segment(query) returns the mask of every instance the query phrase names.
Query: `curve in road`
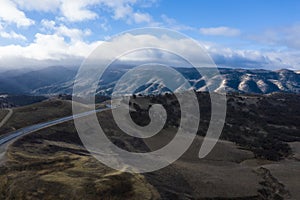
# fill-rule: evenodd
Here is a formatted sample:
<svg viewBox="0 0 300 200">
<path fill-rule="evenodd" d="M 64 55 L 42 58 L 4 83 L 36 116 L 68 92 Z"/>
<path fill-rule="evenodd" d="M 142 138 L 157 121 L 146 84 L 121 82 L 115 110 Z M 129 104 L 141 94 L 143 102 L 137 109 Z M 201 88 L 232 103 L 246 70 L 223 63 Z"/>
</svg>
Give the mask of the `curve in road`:
<svg viewBox="0 0 300 200">
<path fill-rule="evenodd" d="M 64 122 L 69 121 L 73 119 L 82 117 L 87 116 L 93 113 L 111 109 L 110 107 L 106 107 L 108 108 L 104 108 L 86 112 L 75 115 L 69 116 L 54 120 L 37 124 L 22 128 L 18 130 L 11 132 L 0 137 L 0 146 L 10 141 L 19 137 L 45 128 L 59 124 Z"/>
</svg>

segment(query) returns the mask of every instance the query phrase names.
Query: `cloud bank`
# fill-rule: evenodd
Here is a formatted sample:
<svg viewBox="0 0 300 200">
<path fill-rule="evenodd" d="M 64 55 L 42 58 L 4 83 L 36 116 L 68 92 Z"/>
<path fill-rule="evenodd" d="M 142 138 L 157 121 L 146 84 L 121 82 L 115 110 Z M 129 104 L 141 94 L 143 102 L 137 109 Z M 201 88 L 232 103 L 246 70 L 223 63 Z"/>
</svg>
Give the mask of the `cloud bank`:
<svg viewBox="0 0 300 200">
<path fill-rule="evenodd" d="M 41 1 L 31 0 L 2 0 L 0 8 L 0 40 L 5 41 L 0 47 L 0 68 L 14 68 L 30 66 L 35 67 L 54 65 L 78 65 L 105 39 L 99 39 L 96 35 L 100 32 L 93 32 L 94 22 L 98 22 L 99 27 L 105 34 L 110 35 L 105 32 L 111 29 L 114 21 L 122 21 L 126 27 L 137 26 L 156 26 L 165 27 L 184 32 L 189 31 L 207 39 L 207 37 L 214 41 L 220 38 L 232 40 L 237 39 L 263 48 L 246 49 L 236 46 L 223 46 L 217 43 L 198 39 L 219 67 L 258 68 L 276 69 L 281 68 L 300 69 L 300 24 L 294 24 L 290 26 L 265 29 L 263 33 L 248 34 L 236 27 L 225 26 L 201 27 L 193 27 L 179 22 L 163 13 L 156 19 L 148 12 L 143 9 L 157 4 L 156 0 L 74 0 L 45 0 Z M 139 39 L 140 43 L 157 42 L 169 42 L 170 48 L 183 48 L 191 56 L 197 58 L 197 54 L 186 41 L 168 41 L 164 38 L 158 38 L 148 35 L 141 35 Z M 126 62 L 148 62 L 147 58 L 151 57 L 158 61 L 167 58 L 156 52 L 141 53 L 136 59 L 132 57 Z M 128 35 L 120 42 L 120 46 L 130 46 L 135 36 Z M 33 17 L 29 12 L 36 12 L 45 18 L 39 19 Z M 54 14 L 55 18 L 46 18 L 49 14 Z M 28 35 L 29 30 L 33 27 L 36 29 Z M 169 58 L 172 65 L 177 62 Z M 92 35 L 94 39 L 89 39 Z"/>
<path fill-rule="evenodd" d="M 53 32 L 53 34 L 36 34 L 34 42 L 26 46 L 15 45 L 11 45 L 0 47 L 0 67 L 7 67 L 20 66 L 20 61 L 25 61 L 30 64 L 40 65 L 51 65 L 55 64 L 62 65 L 78 65 L 99 45 L 106 41 L 99 41 L 88 43 L 80 39 L 89 32 L 75 29 L 69 29 L 64 26 L 49 22 L 45 22 Z M 229 48 L 224 48 L 212 43 L 203 45 L 203 46 L 218 66 L 223 67 L 254 68 L 261 68 L 274 69 L 274 65 L 277 68 L 291 68 L 300 62 L 300 54 L 297 52 L 263 52 L 251 50 L 233 50 Z M 180 49 L 186 52 L 189 56 L 199 60 L 201 64 L 201 59 L 196 51 L 188 41 L 172 39 L 164 37 L 158 37 L 151 35 L 135 35 L 127 34 L 118 39 L 118 48 L 109 50 L 116 52 L 123 47 L 130 47 L 134 49 L 135 45 L 132 41 L 138 42 L 146 47 L 151 44 L 160 43 L 166 43 L 169 49 Z M 134 56 L 128 57 L 123 61 L 127 63 L 139 62 L 137 63 L 158 62 L 163 62 L 176 67 L 177 60 L 173 58 L 166 58 L 162 52 L 145 51 Z M 70 37 L 70 41 L 66 41 L 65 37 Z M 202 67 L 200 63 L 198 67 Z"/>
</svg>

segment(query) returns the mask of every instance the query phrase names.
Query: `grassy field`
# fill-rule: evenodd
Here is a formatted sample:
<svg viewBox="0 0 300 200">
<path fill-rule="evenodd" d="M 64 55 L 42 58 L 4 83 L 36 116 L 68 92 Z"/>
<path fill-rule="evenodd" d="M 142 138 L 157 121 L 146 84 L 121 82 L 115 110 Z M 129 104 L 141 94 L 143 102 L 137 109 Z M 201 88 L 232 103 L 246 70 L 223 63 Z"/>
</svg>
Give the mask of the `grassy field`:
<svg viewBox="0 0 300 200">
<path fill-rule="evenodd" d="M 15 142 L 9 149 L 7 155 L 7 161 L 0 169 L 0 199 L 132 199 L 271 199 L 298 199 L 299 193 L 297 189 L 300 175 L 299 166 L 299 145 L 297 132 L 300 126 L 293 121 L 299 116 L 288 116 L 289 111 L 287 105 L 292 105 L 294 100 L 289 98 L 285 100 L 286 105 L 277 106 L 282 102 L 273 97 L 270 99 L 258 97 L 234 97 L 229 102 L 229 112 L 222 138 L 233 141 L 220 140 L 211 153 L 205 158 L 200 160 L 197 156 L 203 140 L 203 132 L 207 127 L 205 120 L 201 122 L 198 135 L 186 153 L 178 160 L 164 169 L 142 175 L 118 172 L 105 166 L 91 156 L 83 146 L 72 121 L 51 127 L 28 135 Z M 108 138 L 116 145 L 128 151 L 141 152 L 146 152 L 158 149 L 165 145 L 173 138 L 177 128 L 173 123 L 176 122 L 173 115 L 163 130 L 155 136 L 148 139 L 134 138 L 122 132 L 114 122 L 110 111 L 98 113 L 99 121 Z M 46 110 L 53 107 L 69 109 L 69 102 L 61 101 L 45 102 L 39 106 L 19 108 L 23 116 L 35 110 L 41 117 L 45 112 L 48 117 L 56 117 L 60 109 L 55 109 L 50 115 Z M 285 142 L 290 148 L 291 152 L 277 161 L 258 156 L 253 146 L 257 149 L 281 146 L 273 141 Z M 139 99 L 134 99 L 135 106 L 138 110 L 132 109 L 131 116 L 135 122 L 143 124 L 149 120 L 145 116 L 148 106 L 138 109 Z M 283 121 L 278 121 L 273 115 L 272 108 L 281 111 Z M 261 143 L 255 139 L 265 139 L 265 143 Z M 297 115 L 298 106 L 292 112 Z M 204 114 L 204 119 L 209 118 L 209 114 Z M 203 105 L 203 111 L 210 110 Z M 27 120 L 41 120 L 35 118 Z M 141 103 L 146 104 L 145 99 Z"/>
<path fill-rule="evenodd" d="M 71 103 L 69 101 L 57 100 L 48 100 L 50 101 L 45 101 L 22 107 L 14 108 L 13 110 L 13 114 L 6 124 L 1 127 L 0 130 L 0 134 L 3 134 L 23 127 L 39 123 L 48 121 L 52 119 L 55 119 L 70 115 L 71 115 L 72 111 Z"/>
<path fill-rule="evenodd" d="M 21 107 L 13 108 L 13 114 L 6 124 L 3 125 L 0 129 L 0 135 L 28 126 L 43 122 L 45 122 L 63 117 L 72 115 L 72 100 L 51 99 L 45 101 Z M 105 107 L 103 103 L 95 104 L 96 108 L 101 108 Z M 1 116 L 5 117 L 6 110 L 0 110 L 0 120 Z M 79 103 L 78 102 L 79 106 L 85 106 Z M 87 111 L 84 108 L 83 111 Z"/>
<path fill-rule="evenodd" d="M 271 191 L 279 197 L 287 197 L 285 192 L 290 184 L 280 174 L 274 179 L 278 182 L 285 181 L 284 190 L 279 190 L 280 184 L 276 184 L 265 174 L 273 170 L 275 175 L 279 173 L 268 167 L 284 162 L 278 162 L 256 159 L 253 153 L 227 141 L 220 141 L 211 153 L 206 158 L 201 160 L 196 157 L 203 138 L 199 135 L 187 152 L 177 161 L 166 168 L 153 172 L 140 175 L 118 172 L 105 166 L 91 156 L 83 147 L 72 122 L 62 124 L 33 133 L 15 142 L 9 149 L 6 164 L 0 168 L 0 199 L 54 199 L 100 199 L 194 199 L 212 199 L 216 198 L 231 199 L 263 199 L 264 194 Z M 166 129 L 153 138 L 145 140 L 138 140 L 121 133 L 111 121 L 111 113 L 107 111 L 98 114 L 99 120 L 108 136 L 115 144 L 125 149 L 139 152 L 156 149 L 168 142 L 172 137 L 173 129 Z M 297 172 L 293 177 L 299 176 L 299 172 Z M 280 169 L 284 169 L 284 164 L 282 164 Z M 294 194 L 292 190 L 287 195 Z M 285 176 L 292 176 L 286 172 Z"/>
<path fill-rule="evenodd" d="M 0 168 L 0 199 L 110 199 L 159 199 L 159 194 L 146 180 L 144 176 L 137 174 L 122 173 L 111 169 L 105 166 L 89 155 L 82 146 L 74 128 L 73 123 L 69 122 L 31 134 L 14 143 L 10 148 L 8 152 L 6 164 Z"/>
<path fill-rule="evenodd" d="M 2 121 L 5 116 L 6 116 L 9 111 L 7 110 L 0 110 L 0 121 Z"/>
</svg>

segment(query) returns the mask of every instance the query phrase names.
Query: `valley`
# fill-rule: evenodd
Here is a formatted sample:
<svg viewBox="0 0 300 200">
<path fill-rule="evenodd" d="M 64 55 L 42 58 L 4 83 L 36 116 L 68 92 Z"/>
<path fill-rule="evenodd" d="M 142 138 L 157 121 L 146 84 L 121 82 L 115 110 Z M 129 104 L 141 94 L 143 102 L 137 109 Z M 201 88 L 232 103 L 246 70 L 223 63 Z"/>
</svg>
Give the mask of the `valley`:
<svg viewBox="0 0 300 200">
<path fill-rule="evenodd" d="M 266 95 L 248 95 L 234 94 L 228 95 L 228 111 L 225 127 L 220 140 L 211 153 L 205 159 L 199 159 L 197 155 L 205 132 L 210 114 L 208 93 L 197 93 L 201 110 L 201 121 L 199 127 L 198 135 L 189 149 L 181 158 L 166 168 L 154 172 L 142 174 L 133 174 L 120 172 L 110 169 L 95 159 L 83 146 L 72 121 L 66 122 L 26 135 L 9 146 L 6 155 L 6 161 L 1 165 L 0 176 L 0 192 L 1 198 L 32 199 L 38 199 L 42 197 L 46 199 L 63 199 L 67 198 L 78 199 L 95 199 L 100 196 L 105 199 L 177 199 L 296 199 L 300 196 L 296 186 L 300 172 L 298 155 L 299 151 L 299 124 L 295 121 L 299 115 L 300 107 L 299 95 L 295 94 L 285 95 L 280 94 Z M 115 145 L 130 151 L 141 152 L 152 151 L 160 148 L 170 141 L 176 131 L 177 118 L 176 101 L 172 95 L 160 96 L 139 96 L 132 100 L 134 107 L 131 111 L 131 116 L 137 124 L 147 124 L 147 104 L 160 103 L 166 108 L 167 112 L 172 112 L 172 117 L 168 119 L 164 129 L 157 135 L 148 139 L 137 139 L 123 133 L 114 123 L 109 110 L 97 114 L 99 122 L 104 128 L 106 135 Z M 53 99 L 42 102 L 14 109 L 14 115 L 1 130 L 2 133 L 40 122 L 69 115 L 71 111 L 71 104 L 66 100 L 57 100 Z M 21 117 L 31 113 L 40 118 Z M 281 119 L 277 115 L 273 119 L 274 113 L 281 113 Z M 288 109 L 290 105 L 294 105 L 292 111 Z M 19 119 L 23 119 L 21 123 L 16 123 Z M 12 124 L 19 124 L 12 128 Z"/>
<path fill-rule="evenodd" d="M 271 0 L 228 1 L 106 0 L 0 0 L 0 200 L 300 200 L 300 5 L 300 1 Z"/>
</svg>

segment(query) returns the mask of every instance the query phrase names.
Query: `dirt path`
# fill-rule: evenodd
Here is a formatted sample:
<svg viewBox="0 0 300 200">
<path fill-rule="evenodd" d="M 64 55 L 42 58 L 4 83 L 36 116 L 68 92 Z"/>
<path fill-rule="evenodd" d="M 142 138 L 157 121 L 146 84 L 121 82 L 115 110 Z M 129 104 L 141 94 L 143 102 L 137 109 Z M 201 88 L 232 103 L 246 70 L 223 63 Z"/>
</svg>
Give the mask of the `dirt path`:
<svg viewBox="0 0 300 200">
<path fill-rule="evenodd" d="M 7 122 L 12 115 L 13 114 L 13 110 L 11 109 L 7 109 L 9 112 L 7 114 L 0 123 L 0 128 Z"/>
</svg>

